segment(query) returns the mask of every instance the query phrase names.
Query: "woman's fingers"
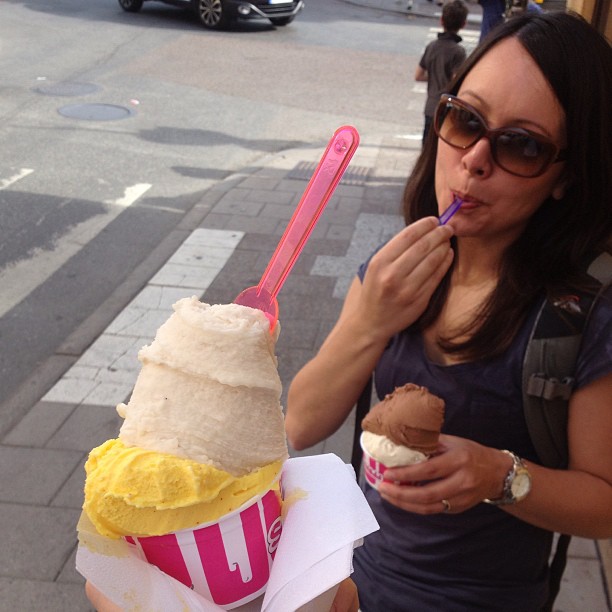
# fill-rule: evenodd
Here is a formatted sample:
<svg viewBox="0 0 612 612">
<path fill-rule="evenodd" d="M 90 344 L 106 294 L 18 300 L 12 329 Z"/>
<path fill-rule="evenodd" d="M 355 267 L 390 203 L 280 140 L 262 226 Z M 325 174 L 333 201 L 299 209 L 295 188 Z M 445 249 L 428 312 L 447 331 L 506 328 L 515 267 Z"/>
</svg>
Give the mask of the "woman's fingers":
<svg viewBox="0 0 612 612">
<path fill-rule="evenodd" d="M 433 293 L 448 270 L 452 262 L 454 254 L 450 246 L 451 228 L 437 225 L 437 220 L 433 217 L 418 221 L 400 232 L 375 255 L 370 262 L 363 283 L 360 301 L 361 314 L 387 336 L 391 335 L 413 323 L 421 315 Z"/>
<path fill-rule="evenodd" d="M 87 580 L 85 588 L 86 595 L 97 612 L 121 612 L 121 608 L 114 604 L 88 581 Z"/>
</svg>

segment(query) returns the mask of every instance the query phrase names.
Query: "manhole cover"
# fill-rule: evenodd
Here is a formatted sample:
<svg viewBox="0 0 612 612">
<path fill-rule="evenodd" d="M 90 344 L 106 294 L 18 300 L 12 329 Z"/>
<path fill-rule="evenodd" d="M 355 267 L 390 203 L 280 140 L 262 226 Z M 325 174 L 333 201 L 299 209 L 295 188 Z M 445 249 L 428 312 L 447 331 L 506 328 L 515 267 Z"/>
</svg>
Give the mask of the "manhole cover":
<svg viewBox="0 0 612 612">
<path fill-rule="evenodd" d="M 100 87 L 91 83 L 79 82 L 68 82 L 66 81 L 42 86 L 35 88 L 36 92 L 46 95 L 57 96 L 65 96 L 67 97 L 85 95 L 93 93 L 100 89 Z"/>
<path fill-rule="evenodd" d="M 124 119 L 130 116 L 134 113 L 131 109 L 117 105 L 98 103 L 92 103 L 88 104 L 76 104 L 59 107 L 58 112 L 63 116 L 75 119 L 97 121 L 107 121 Z"/>
<path fill-rule="evenodd" d="M 341 183 L 347 185 L 363 185 L 366 183 L 370 168 L 362 166 L 349 166 L 341 179 Z M 289 174 L 287 178 L 302 180 L 310 180 L 317 166 L 316 162 L 299 161 Z"/>
</svg>

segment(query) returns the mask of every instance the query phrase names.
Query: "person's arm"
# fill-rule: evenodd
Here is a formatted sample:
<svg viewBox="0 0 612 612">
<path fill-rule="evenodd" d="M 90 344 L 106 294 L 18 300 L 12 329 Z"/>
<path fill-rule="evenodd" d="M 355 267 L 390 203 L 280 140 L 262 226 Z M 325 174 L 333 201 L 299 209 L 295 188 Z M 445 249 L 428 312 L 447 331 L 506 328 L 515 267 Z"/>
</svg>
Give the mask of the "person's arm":
<svg viewBox="0 0 612 612">
<path fill-rule="evenodd" d="M 415 81 L 423 82 L 427 82 L 428 80 L 428 72 L 423 68 L 419 65 L 418 65 L 415 71 L 415 73 L 414 77 Z"/>
<path fill-rule="evenodd" d="M 450 266 L 453 255 L 449 240 L 452 235 L 452 228 L 439 225 L 436 218 L 429 217 L 416 222 L 401 231 L 380 250 L 370 261 L 363 283 L 356 279 L 350 288 L 338 321 L 314 358 L 299 371 L 289 387 L 285 426 L 290 444 L 298 450 L 311 446 L 328 437 L 338 429 L 347 417 L 391 336 L 410 325 L 422 314 L 433 292 Z"/>
<path fill-rule="evenodd" d="M 525 499 L 515 504 L 498 507 L 529 523 L 548 530 L 588 538 L 598 539 L 612 537 L 612 446 L 609 441 L 612 428 L 612 374 L 608 374 L 576 391 L 570 399 L 568 433 L 570 461 L 569 470 L 554 470 L 529 462 L 525 462 L 532 478 L 531 490 Z M 420 487 L 408 487 L 385 483 L 378 489 L 387 501 L 405 510 L 422 514 L 440 513 L 444 510 L 443 499 L 448 501 L 452 512 L 461 512 L 486 499 L 500 498 L 504 479 L 511 465 L 510 458 L 496 449 L 483 446 L 473 441 L 453 436 L 441 436 L 441 454 L 422 464 L 388 471 L 384 476 L 390 480 L 407 481 L 434 481 Z"/>
</svg>

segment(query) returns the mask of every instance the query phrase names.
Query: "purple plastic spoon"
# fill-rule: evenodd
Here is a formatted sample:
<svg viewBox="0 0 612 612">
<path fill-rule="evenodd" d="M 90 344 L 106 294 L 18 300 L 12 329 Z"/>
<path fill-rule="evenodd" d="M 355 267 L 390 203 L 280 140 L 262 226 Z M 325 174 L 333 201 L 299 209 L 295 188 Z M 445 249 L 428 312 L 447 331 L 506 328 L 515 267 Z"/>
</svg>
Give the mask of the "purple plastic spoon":
<svg viewBox="0 0 612 612">
<path fill-rule="evenodd" d="M 451 204 L 442 214 L 439 218 L 439 225 L 443 225 L 447 223 L 451 218 L 459 209 L 463 203 L 463 200 L 457 196 L 456 196 Z"/>
<path fill-rule="evenodd" d="M 234 303 L 262 310 L 270 320 L 270 329 L 272 332 L 278 319 L 278 303 L 276 298 L 286 279 L 347 167 L 359 143 L 359 134 L 353 126 L 343 126 L 336 130 L 315 170 L 297 207 L 258 285 L 246 289 L 237 296 Z"/>
</svg>

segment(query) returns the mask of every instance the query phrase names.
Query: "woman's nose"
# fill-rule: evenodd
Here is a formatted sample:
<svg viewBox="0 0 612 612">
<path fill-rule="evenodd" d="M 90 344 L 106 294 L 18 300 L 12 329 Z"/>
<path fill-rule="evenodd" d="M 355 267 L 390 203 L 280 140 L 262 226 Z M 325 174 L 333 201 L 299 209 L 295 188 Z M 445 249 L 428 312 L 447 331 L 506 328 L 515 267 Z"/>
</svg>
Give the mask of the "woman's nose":
<svg viewBox="0 0 612 612">
<path fill-rule="evenodd" d="M 493 166 L 493 161 L 491 148 L 491 144 L 488 138 L 483 137 L 464 154 L 462 161 L 463 165 L 469 173 L 482 178 L 486 177 L 491 173 Z"/>
</svg>

